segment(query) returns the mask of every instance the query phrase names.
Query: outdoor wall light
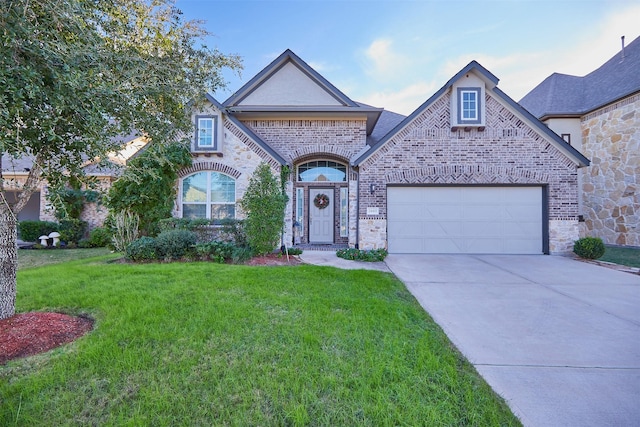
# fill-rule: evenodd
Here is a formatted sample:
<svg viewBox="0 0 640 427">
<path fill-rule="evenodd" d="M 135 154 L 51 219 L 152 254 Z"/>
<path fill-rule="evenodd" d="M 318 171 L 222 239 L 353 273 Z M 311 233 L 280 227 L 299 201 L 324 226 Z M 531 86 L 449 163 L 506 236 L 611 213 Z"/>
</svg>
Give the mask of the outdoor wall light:
<svg viewBox="0 0 640 427">
<path fill-rule="evenodd" d="M 370 192 L 372 195 L 376 191 L 377 187 L 374 183 L 371 183 L 370 186 Z"/>
</svg>

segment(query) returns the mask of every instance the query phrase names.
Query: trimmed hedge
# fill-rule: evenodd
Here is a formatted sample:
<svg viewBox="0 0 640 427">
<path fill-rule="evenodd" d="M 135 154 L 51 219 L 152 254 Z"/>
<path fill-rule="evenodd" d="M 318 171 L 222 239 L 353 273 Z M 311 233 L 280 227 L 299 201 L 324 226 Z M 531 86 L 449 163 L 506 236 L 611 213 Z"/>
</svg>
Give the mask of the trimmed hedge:
<svg viewBox="0 0 640 427">
<path fill-rule="evenodd" d="M 47 221 L 40 221 L 26 220 L 20 222 L 18 228 L 20 239 L 26 242 L 38 242 L 40 236 L 44 235 L 48 235 L 54 231 L 58 231 L 59 227 L 58 223 Z"/>
<path fill-rule="evenodd" d="M 602 239 L 595 237 L 586 237 L 578 240 L 574 242 L 574 247 L 573 252 L 582 258 L 589 259 L 597 259 L 603 256 L 606 250 Z"/>
<path fill-rule="evenodd" d="M 156 243 L 154 238 L 145 236 L 131 242 L 126 248 L 125 251 L 125 258 L 138 262 L 156 260 Z"/>
<path fill-rule="evenodd" d="M 162 232 L 155 238 L 156 255 L 161 259 L 179 259 L 194 253 L 194 248 L 196 244 L 196 233 L 188 230 L 180 229 L 175 229 Z"/>
<path fill-rule="evenodd" d="M 341 258 L 349 260 L 365 261 L 370 262 L 376 262 L 383 261 L 388 254 L 388 252 L 384 249 L 363 250 L 352 248 L 346 249 L 341 249 L 336 252 L 336 255 Z"/>
</svg>

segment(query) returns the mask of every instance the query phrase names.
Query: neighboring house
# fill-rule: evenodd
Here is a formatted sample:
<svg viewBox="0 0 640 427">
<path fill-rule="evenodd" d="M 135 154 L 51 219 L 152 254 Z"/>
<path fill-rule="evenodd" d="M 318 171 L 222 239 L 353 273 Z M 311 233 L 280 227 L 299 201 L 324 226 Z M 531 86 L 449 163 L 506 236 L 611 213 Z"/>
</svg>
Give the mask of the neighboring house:
<svg viewBox="0 0 640 427">
<path fill-rule="evenodd" d="M 89 176 L 95 178 L 98 189 L 107 190 L 117 178 L 123 166 L 146 146 L 145 138 L 133 136 L 121 138 L 124 145 L 122 150 L 109 156 L 111 167 L 99 167 L 93 162 L 87 161 L 84 166 L 85 173 Z M 28 177 L 29 171 L 33 164 L 33 158 L 27 156 L 15 159 L 6 154 L 2 154 L 2 174 L 5 190 L 4 194 L 9 204 L 15 204 L 18 191 L 23 187 Z M 18 221 L 31 220 L 56 221 L 54 208 L 48 197 L 48 188 L 47 181 L 42 181 L 25 206 L 18 214 Z M 87 203 L 81 215 L 81 219 L 87 222 L 88 230 L 102 225 L 108 214 L 106 207 L 96 203 Z"/>
<path fill-rule="evenodd" d="M 555 73 L 550 76 L 523 98 L 520 102 L 524 107 L 591 160 L 591 166 L 582 170 L 580 176 L 581 201 L 580 212 L 585 222 L 584 235 L 600 237 L 609 244 L 640 246 L 640 37 L 625 47 L 617 54 L 597 69 L 584 77 L 579 77 Z"/>
<path fill-rule="evenodd" d="M 285 165 L 291 172 L 286 188 L 289 199 L 285 215 L 285 244 L 342 245 L 364 249 L 387 248 L 392 253 L 559 253 L 570 251 L 578 235 L 578 168 L 589 165 L 589 160 L 500 90 L 497 78 L 475 61 L 465 67 L 414 112 L 406 117 L 353 101 L 288 49 L 222 104 L 209 96 L 209 106 L 194 113 L 193 166 L 181 172 L 174 216 L 218 219 L 243 216 L 236 204 L 243 195 L 253 172 L 260 162 L 267 162 L 277 174 Z"/>
</svg>

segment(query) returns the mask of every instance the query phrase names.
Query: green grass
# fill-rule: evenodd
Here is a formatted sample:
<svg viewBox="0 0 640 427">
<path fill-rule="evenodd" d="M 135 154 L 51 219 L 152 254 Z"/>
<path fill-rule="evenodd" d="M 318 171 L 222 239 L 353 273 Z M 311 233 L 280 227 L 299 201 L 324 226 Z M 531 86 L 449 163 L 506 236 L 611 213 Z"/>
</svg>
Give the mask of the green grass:
<svg viewBox="0 0 640 427">
<path fill-rule="evenodd" d="M 640 267 L 640 248 L 606 246 L 605 254 L 599 260 L 613 263 L 633 267 Z"/>
<path fill-rule="evenodd" d="M 397 279 L 389 273 L 312 266 L 256 267 L 203 263 L 130 265 L 105 262 L 110 256 L 18 271 L 18 311 L 58 310 L 70 313 L 88 313 L 96 319 L 95 330 L 79 340 L 42 355 L 15 360 L 0 368 L 0 426 L 61 425 L 248 426 L 318 425 L 323 426 L 407 426 L 520 425 L 503 401 L 490 389 Z"/>
<path fill-rule="evenodd" d="M 27 249 L 18 249 L 18 270 L 22 269 L 60 263 L 72 260 L 82 259 L 94 257 L 110 253 L 110 250 L 106 248 L 87 248 L 83 249 L 41 249 L 37 250 Z"/>
</svg>

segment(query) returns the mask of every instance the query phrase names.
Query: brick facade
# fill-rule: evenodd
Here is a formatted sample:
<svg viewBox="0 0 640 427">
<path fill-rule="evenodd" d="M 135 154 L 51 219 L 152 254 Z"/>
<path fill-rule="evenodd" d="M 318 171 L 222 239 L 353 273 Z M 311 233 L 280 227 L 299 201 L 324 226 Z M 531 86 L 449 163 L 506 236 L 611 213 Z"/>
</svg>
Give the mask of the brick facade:
<svg viewBox="0 0 640 427">
<path fill-rule="evenodd" d="M 449 119 L 450 94 L 446 93 L 434 102 L 413 121 L 360 165 L 360 187 L 367 188 L 373 184 L 378 190 L 373 193 L 361 191 L 359 217 L 363 243 L 368 247 L 380 247 L 386 240 L 386 189 L 387 184 L 539 184 L 548 186 L 549 220 L 568 221 L 572 226 L 553 226 L 573 230 L 573 240 L 577 239 L 578 208 L 577 167 L 568 158 L 488 93 L 486 97 L 486 126 L 483 130 L 476 129 L 452 131 Z M 561 240 L 550 241 L 550 251 L 555 252 L 565 252 L 571 249 L 564 236 Z M 379 215 L 371 217 L 367 215 L 367 207 L 378 207 Z"/>
<path fill-rule="evenodd" d="M 298 222 L 303 225 L 303 235 L 299 238 L 299 243 L 309 243 L 309 188 L 333 188 L 334 196 L 331 206 L 334 211 L 334 230 L 333 241 L 337 244 L 350 244 L 355 247 L 355 210 L 357 195 L 353 192 L 357 187 L 357 174 L 347 172 L 347 181 L 339 183 L 313 182 L 297 182 L 296 166 L 306 162 L 316 160 L 332 160 L 348 166 L 351 158 L 366 146 L 366 121 L 362 119 L 348 120 L 307 119 L 305 120 L 251 120 L 242 122 L 285 158 L 293 167 L 291 176 L 292 196 L 285 217 L 288 223 Z M 340 188 L 350 188 L 349 199 L 349 226 L 351 230 L 348 236 L 340 236 Z M 303 217 L 298 219 L 294 208 L 297 202 L 295 188 L 304 188 Z"/>
</svg>

